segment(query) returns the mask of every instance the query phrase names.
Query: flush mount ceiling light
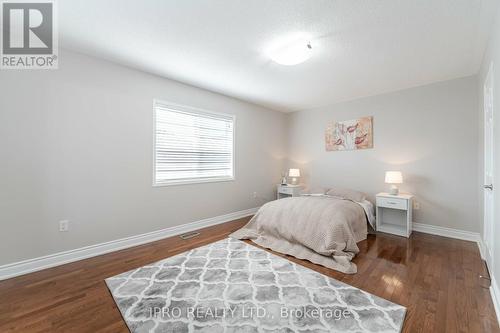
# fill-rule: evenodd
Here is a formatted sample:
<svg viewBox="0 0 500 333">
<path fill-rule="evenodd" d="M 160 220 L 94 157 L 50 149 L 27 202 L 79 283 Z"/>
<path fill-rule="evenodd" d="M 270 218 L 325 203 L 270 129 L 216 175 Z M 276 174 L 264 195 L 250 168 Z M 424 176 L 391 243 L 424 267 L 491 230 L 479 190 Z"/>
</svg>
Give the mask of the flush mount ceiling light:
<svg viewBox="0 0 500 333">
<path fill-rule="evenodd" d="M 295 65 L 299 64 L 309 59 L 312 55 L 312 46 L 309 37 L 303 34 L 298 34 L 296 35 L 290 36 L 276 43 L 268 52 L 269 57 L 275 62 L 279 64 L 288 66 Z"/>
</svg>

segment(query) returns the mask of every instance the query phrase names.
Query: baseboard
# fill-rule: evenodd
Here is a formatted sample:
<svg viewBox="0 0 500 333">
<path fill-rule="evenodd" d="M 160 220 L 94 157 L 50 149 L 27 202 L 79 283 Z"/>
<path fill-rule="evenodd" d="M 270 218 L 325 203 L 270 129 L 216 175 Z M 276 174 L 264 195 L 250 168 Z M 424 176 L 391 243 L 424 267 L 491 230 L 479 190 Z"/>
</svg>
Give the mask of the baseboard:
<svg viewBox="0 0 500 333">
<path fill-rule="evenodd" d="M 500 291 L 498 287 L 497 283 L 494 277 L 490 271 L 491 285 L 489 289 L 490 289 L 490 293 L 494 307 L 497 318 L 500 324 Z"/>
<path fill-rule="evenodd" d="M 442 236 L 446 237 L 475 242 L 479 244 L 481 240 L 480 234 L 476 232 L 465 231 L 463 230 L 450 228 L 418 223 L 413 223 L 413 230 L 419 232 Z"/>
<path fill-rule="evenodd" d="M 255 214 L 258 209 L 258 207 L 206 219 L 143 234 L 120 239 L 53 254 L 23 261 L 0 266 L 0 280 L 4 280 L 10 278 L 41 270 L 84 259 L 136 246 L 174 236 L 211 226 L 227 222 Z"/>
<path fill-rule="evenodd" d="M 485 245 L 483 241 L 482 237 L 479 236 L 479 240 L 477 241 L 481 257 L 484 260 L 486 260 L 485 253 L 486 250 Z"/>
</svg>

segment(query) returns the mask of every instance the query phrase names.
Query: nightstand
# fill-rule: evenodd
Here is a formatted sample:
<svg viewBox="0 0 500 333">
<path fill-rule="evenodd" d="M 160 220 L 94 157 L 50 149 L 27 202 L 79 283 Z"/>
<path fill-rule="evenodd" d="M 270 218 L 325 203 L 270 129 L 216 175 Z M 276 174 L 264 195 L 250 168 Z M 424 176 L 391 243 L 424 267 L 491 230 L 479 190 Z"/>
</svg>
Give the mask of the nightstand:
<svg viewBox="0 0 500 333">
<path fill-rule="evenodd" d="M 392 195 L 388 193 L 380 193 L 376 195 L 376 227 L 377 231 L 389 233 L 405 237 L 409 237 L 412 231 L 412 200 L 413 196 L 410 194 L 405 194 L 401 193 L 397 195 Z"/>
<path fill-rule="evenodd" d="M 279 184 L 278 186 L 277 184 L 277 199 L 280 199 L 288 197 L 293 197 L 300 196 L 302 190 L 302 186 L 298 185 L 283 185 Z"/>
</svg>

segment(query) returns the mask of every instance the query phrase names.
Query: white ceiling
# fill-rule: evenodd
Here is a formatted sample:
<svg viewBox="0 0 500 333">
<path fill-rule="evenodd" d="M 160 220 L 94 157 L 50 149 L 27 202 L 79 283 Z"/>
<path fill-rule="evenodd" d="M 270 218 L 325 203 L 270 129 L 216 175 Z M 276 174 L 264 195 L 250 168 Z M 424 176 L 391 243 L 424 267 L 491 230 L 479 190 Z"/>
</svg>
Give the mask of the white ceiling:
<svg viewBox="0 0 500 333">
<path fill-rule="evenodd" d="M 282 111 L 292 111 L 313 108 L 347 100 L 474 74 L 478 72 L 497 0 L 208 0 L 65 0 L 58 2 L 60 43 L 62 47 L 106 59 L 135 68 Z M 307 61 L 295 66 L 282 66 L 270 61 L 265 52 L 277 40 L 297 31 L 312 35 L 313 57 Z"/>
</svg>

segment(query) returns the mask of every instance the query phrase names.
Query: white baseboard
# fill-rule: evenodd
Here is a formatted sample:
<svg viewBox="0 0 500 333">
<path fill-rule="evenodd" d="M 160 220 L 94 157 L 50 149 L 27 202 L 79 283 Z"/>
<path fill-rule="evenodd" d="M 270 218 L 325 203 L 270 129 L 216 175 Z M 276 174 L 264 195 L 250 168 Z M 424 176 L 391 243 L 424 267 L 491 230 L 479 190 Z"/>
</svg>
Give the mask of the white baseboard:
<svg viewBox="0 0 500 333">
<path fill-rule="evenodd" d="M 193 231 L 199 229 L 227 222 L 255 214 L 259 207 L 245 210 L 205 219 L 185 224 L 143 234 L 120 239 L 53 254 L 23 261 L 0 266 L 0 280 L 4 280 L 10 278 L 64 264 L 96 256 L 132 247 Z"/>
<path fill-rule="evenodd" d="M 481 236 L 479 236 L 479 240 L 477 241 L 480 253 L 482 259 L 486 261 L 485 253 L 486 250 L 485 245 Z"/>
<path fill-rule="evenodd" d="M 419 232 L 442 236 L 446 237 L 475 242 L 479 244 L 481 242 L 481 238 L 479 233 L 450 228 L 431 225 L 418 223 L 413 223 L 413 230 Z M 480 245 L 480 250 L 482 250 L 481 247 Z"/>
<path fill-rule="evenodd" d="M 491 284 L 490 288 L 490 293 L 494 307 L 497 318 L 497 319 L 500 323 L 500 291 L 498 287 L 497 283 L 492 273 L 493 272 L 490 272 Z"/>
</svg>

